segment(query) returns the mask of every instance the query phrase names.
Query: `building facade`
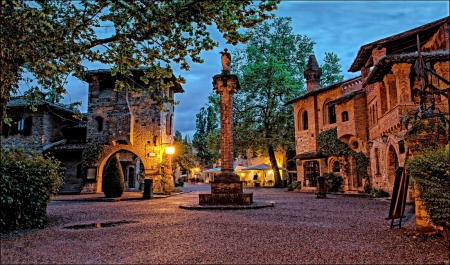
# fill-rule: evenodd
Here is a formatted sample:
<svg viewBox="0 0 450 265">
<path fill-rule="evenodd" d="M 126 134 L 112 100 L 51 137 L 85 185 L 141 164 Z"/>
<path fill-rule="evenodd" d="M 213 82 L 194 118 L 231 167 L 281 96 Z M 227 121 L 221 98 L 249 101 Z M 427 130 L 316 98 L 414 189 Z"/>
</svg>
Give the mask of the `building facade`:
<svg viewBox="0 0 450 265">
<path fill-rule="evenodd" d="M 82 122 L 73 119 L 65 120 L 57 117 L 64 113 L 66 119 L 75 113 L 48 102 L 43 99 L 41 111 L 18 112 L 19 107 L 12 102 L 8 103 L 8 116 L 12 115 L 25 120 L 30 116 L 33 121 L 30 133 L 10 135 L 2 134 L 2 145 L 10 145 L 14 147 L 24 146 L 42 153 L 49 153 L 57 158 L 66 167 L 65 182 L 60 192 L 102 192 L 102 176 L 104 167 L 111 156 L 115 155 L 119 157 L 125 179 L 126 189 L 138 189 L 144 177 L 153 179 L 153 187 L 155 192 L 166 190 L 173 190 L 173 181 L 170 163 L 170 156 L 165 154 L 164 150 L 173 144 L 173 129 L 174 105 L 166 102 L 162 108 L 158 108 L 154 102 L 153 98 L 154 93 L 173 100 L 174 94 L 184 92 L 181 86 L 175 82 L 175 77 L 150 81 L 151 87 L 139 79 L 143 74 L 143 69 L 132 70 L 134 79 L 125 78 L 121 79 L 127 85 L 119 92 L 114 91 L 116 79 L 121 76 L 111 76 L 110 71 L 106 70 L 87 71 L 83 79 L 89 84 L 87 112 Z M 167 90 L 159 89 L 157 82 L 162 84 L 170 82 L 174 84 Z M 131 93 L 129 87 L 136 87 L 140 88 L 140 93 Z M 50 112 L 45 110 L 46 106 L 51 106 L 57 110 Z"/>
<path fill-rule="evenodd" d="M 351 72 L 360 72 L 361 76 L 321 89 L 319 84 L 321 72 L 314 57 L 311 57 L 305 75 L 307 83 L 307 93 L 287 103 L 294 104 L 297 170 L 298 178 L 306 189 L 316 187 L 316 177 L 330 172 L 342 175 L 345 181 L 343 189 L 347 191 L 362 191 L 366 182 L 374 188 L 392 192 L 396 168 L 404 166 L 409 150 L 404 141 L 405 129 L 401 124 L 401 120 L 404 115 L 418 108 L 420 101 L 420 79 L 415 68 L 419 59 L 418 46 L 424 64 L 433 71 L 446 80 L 450 80 L 449 72 L 450 58 L 450 37 L 449 16 L 414 29 L 361 46 L 349 70 Z M 336 127 L 338 139 L 347 144 L 354 151 L 361 152 L 368 157 L 370 161 L 367 171 L 368 177 L 364 179 L 359 176 L 355 159 L 351 157 L 333 157 L 321 151 L 317 144 L 317 136 L 320 132 Z M 448 85 L 436 78 L 432 81 L 434 89 L 426 91 L 428 98 L 432 100 L 441 114 L 449 116 Z"/>
</svg>

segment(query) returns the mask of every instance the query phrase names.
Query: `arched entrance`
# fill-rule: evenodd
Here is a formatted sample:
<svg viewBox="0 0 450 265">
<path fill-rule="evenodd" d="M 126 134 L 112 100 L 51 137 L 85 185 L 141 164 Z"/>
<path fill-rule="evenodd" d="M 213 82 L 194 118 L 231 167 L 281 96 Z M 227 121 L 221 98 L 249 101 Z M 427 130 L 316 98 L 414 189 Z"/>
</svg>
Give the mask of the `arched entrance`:
<svg viewBox="0 0 450 265">
<path fill-rule="evenodd" d="M 134 153 L 128 150 L 122 149 L 114 152 L 106 158 L 103 161 L 100 166 L 100 172 L 97 185 L 102 185 L 102 173 L 103 173 L 108 161 L 110 160 L 112 156 L 116 155 L 119 159 L 122 170 L 124 177 L 125 189 L 128 190 L 138 189 L 142 186 L 140 184 L 141 178 L 138 176 L 144 175 L 145 170 L 142 162 L 140 158 Z M 98 191 L 102 191 L 100 188 Z"/>
<path fill-rule="evenodd" d="M 387 165 L 387 182 L 390 187 L 393 187 L 395 179 L 395 171 L 398 167 L 399 166 L 399 162 L 397 153 L 395 149 L 392 145 L 390 145 L 388 150 Z"/>
</svg>

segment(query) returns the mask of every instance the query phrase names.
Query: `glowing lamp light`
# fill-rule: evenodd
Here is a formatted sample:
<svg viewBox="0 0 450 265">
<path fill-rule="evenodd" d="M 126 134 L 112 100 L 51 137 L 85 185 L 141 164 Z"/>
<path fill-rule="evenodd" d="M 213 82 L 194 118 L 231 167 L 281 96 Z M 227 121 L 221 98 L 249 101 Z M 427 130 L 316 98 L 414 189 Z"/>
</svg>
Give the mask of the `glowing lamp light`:
<svg viewBox="0 0 450 265">
<path fill-rule="evenodd" d="M 175 152 L 175 147 L 173 146 L 168 146 L 167 148 L 166 146 L 165 153 L 169 155 L 173 155 Z"/>
</svg>

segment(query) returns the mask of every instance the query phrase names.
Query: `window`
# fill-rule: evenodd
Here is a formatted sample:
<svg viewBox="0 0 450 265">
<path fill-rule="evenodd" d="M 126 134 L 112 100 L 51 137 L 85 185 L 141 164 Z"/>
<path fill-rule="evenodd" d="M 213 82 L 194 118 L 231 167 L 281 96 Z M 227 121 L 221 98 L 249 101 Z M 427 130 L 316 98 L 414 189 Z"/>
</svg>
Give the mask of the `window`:
<svg viewBox="0 0 450 265">
<path fill-rule="evenodd" d="M 169 115 L 169 113 L 166 117 L 166 133 L 167 135 L 171 135 L 172 133 L 172 129 L 173 115 Z"/>
<path fill-rule="evenodd" d="M 375 150 L 375 158 L 376 170 L 376 174 L 380 174 L 380 166 L 379 155 L 379 151 L 377 147 Z"/>
<path fill-rule="evenodd" d="M 302 130 L 302 110 L 299 110 L 297 114 L 297 129 L 298 131 Z"/>
<path fill-rule="evenodd" d="M 333 162 L 332 171 L 335 172 L 340 172 L 340 165 L 339 161 L 335 161 Z"/>
<path fill-rule="evenodd" d="M 95 118 L 97 122 L 97 131 L 100 132 L 103 130 L 103 118 L 101 117 L 97 117 Z"/>
<path fill-rule="evenodd" d="M 334 105 L 328 107 L 329 123 L 330 124 L 336 123 L 336 106 Z"/>
<path fill-rule="evenodd" d="M 349 112 L 345 111 L 344 112 L 343 111 L 341 115 L 342 117 L 342 122 L 344 122 L 348 121 L 348 113 Z"/>
<path fill-rule="evenodd" d="M 307 111 L 304 111 L 302 117 L 303 128 L 301 129 L 306 130 L 308 129 L 308 115 Z"/>
<path fill-rule="evenodd" d="M 13 118 L 10 126 L 6 124 L 3 124 L 2 134 L 6 137 L 10 135 L 20 134 L 26 136 L 27 136 L 31 135 L 32 129 L 32 116 L 25 117 L 27 118 L 15 117 Z"/>
</svg>

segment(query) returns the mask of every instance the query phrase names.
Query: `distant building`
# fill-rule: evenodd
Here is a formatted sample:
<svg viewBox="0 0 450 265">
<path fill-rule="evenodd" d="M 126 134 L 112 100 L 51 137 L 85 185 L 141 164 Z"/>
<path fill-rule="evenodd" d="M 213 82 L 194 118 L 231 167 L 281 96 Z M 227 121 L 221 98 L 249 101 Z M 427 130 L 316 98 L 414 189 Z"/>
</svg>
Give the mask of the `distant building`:
<svg viewBox="0 0 450 265">
<path fill-rule="evenodd" d="M 88 106 L 88 111 L 83 121 L 76 120 L 72 117 L 75 113 L 71 110 L 49 102 L 44 99 L 39 100 L 36 112 L 31 111 L 24 102 L 19 99 L 14 99 L 9 102 L 7 112 L 9 117 L 13 117 L 12 127 L 6 126 L 2 133 L 2 146 L 22 147 L 35 150 L 41 153 L 49 153 L 61 161 L 66 168 L 65 179 L 61 192 L 101 192 L 102 175 L 105 164 L 112 155 L 119 154 L 127 189 L 138 189 L 140 182 L 145 177 L 154 179 L 154 191 L 169 190 L 173 189 L 173 180 L 170 175 L 169 166 L 170 159 L 163 153 L 166 147 L 173 144 L 173 129 L 174 105 L 166 102 L 164 109 L 158 109 L 152 99 L 152 92 L 173 99 L 175 93 L 185 92 L 180 85 L 176 83 L 174 77 L 158 81 L 165 83 L 171 81 L 175 84 L 167 91 L 158 91 L 155 80 L 150 81 L 155 91 L 149 91 L 147 87 L 140 79 L 143 73 L 143 69 L 132 70 L 134 80 L 122 79 L 130 86 L 139 87 L 144 92 L 140 93 L 130 93 L 126 87 L 120 92 L 114 91 L 116 77 L 112 77 L 109 70 L 101 70 L 87 71 L 83 80 L 89 83 Z M 84 151 L 87 158 L 86 150 L 97 150 L 101 151 L 89 161 L 82 157 Z M 83 160 L 88 167 L 83 168 Z"/>
<path fill-rule="evenodd" d="M 369 181 L 373 188 L 380 189 L 392 192 L 396 168 L 404 165 L 407 153 L 402 136 L 404 132 L 400 125 L 401 117 L 408 112 L 417 108 L 420 99 L 418 95 L 419 87 L 414 65 L 418 58 L 417 47 L 417 34 L 420 40 L 421 56 L 425 63 L 446 80 L 450 79 L 449 69 L 450 61 L 450 18 L 446 17 L 414 29 L 361 46 L 356 57 L 349 70 L 351 72 L 361 72 L 361 76 L 330 86 L 321 88 L 320 81 L 321 70 L 318 66 L 314 56 L 310 57 L 305 76 L 307 83 L 307 93 L 286 103 L 294 105 L 297 170 L 298 177 L 305 189 L 315 189 L 317 177 L 331 171 L 345 178 L 344 191 L 362 191 L 366 180 Z M 353 157 L 333 157 L 321 151 L 317 144 L 317 136 L 320 132 L 337 127 L 338 138 L 354 150 L 365 154 L 370 160 L 367 180 L 361 179 L 356 169 L 357 165 Z M 433 84 L 437 89 L 428 96 L 435 99 L 436 105 L 443 113 L 448 113 L 448 101 L 447 86 L 436 79 Z"/>
</svg>

